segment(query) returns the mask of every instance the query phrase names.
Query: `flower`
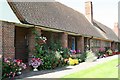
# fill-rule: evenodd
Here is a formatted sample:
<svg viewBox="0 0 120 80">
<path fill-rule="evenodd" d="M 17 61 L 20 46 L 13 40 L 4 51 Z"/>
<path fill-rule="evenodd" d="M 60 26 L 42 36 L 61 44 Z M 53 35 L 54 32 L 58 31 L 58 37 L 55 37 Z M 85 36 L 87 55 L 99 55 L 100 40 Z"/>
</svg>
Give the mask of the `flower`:
<svg viewBox="0 0 120 80">
<path fill-rule="evenodd" d="M 82 51 L 78 50 L 77 49 L 77 53 L 80 53 Z"/>
<path fill-rule="evenodd" d="M 25 64 L 21 61 L 23 60 L 17 59 L 13 61 L 18 65 L 16 66 L 18 66 L 23 69 L 26 69 L 26 64 Z"/>
<path fill-rule="evenodd" d="M 29 65 L 34 66 L 32 67 L 37 66 L 39 66 L 43 63 L 42 62 L 40 58 L 32 58 L 29 63 Z"/>
<path fill-rule="evenodd" d="M 71 53 L 74 54 L 76 53 L 76 50 L 70 50 Z"/>
<path fill-rule="evenodd" d="M 45 37 L 38 37 L 42 40 L 45 40 L 46 42 L 47 38 Z"/>
<path fill-rule="evenodd" d="M 14 77 L 17 73 L 23 69 L 26 69 L 26 64 L 23 63 L 22 60 L 18 59 L 12 60 L 14 59 L 8 58 L 4 58 L 4 60 L 2 64 L 4 65 L 2 65 L 3 71 L 4 78 L 5 77 Z"/>
<path fill-rule="evenodd" d="M 105 48 L 99 48 L 100 53 L 101 52 L 104 52 L 105 50 Z"/>
</svg>

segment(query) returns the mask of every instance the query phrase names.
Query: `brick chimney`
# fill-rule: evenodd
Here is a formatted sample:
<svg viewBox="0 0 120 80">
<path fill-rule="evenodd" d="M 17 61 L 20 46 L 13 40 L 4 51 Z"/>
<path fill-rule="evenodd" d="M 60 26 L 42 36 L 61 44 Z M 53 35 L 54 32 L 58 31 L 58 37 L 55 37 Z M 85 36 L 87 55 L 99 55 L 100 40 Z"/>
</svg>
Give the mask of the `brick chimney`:
<svg viewBox="0 0 120 80">
<path fill-rule="evenodd" d="M 113 29 L 117 36 L 118 36 L 119 32 L 119 30 L 118 23 L 114 23 L 114 29 Z"/>
<path fill-rule="evenodd" d="M 91 1 L 87 1 L 86 3 L 85 1 L 85 14 L 87 18 L 89 21 L 89 22 L 93 23 L 93 6 Z"/>
</svg>

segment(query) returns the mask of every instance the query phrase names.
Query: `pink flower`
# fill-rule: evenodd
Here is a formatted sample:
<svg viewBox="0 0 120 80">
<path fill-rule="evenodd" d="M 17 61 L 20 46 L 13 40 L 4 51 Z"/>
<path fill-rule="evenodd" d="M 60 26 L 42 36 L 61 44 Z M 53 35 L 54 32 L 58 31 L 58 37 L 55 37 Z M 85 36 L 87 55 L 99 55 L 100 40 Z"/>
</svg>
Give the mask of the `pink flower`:
<svg viewBox="0 0 120 80">
<path fill-rule="evenodd" d="M 99 48 L 100 53 L 101 52 L 105 51 L 105 48 Z"/>
<path fill-rule="evenodd" d="M 76 51 L 79 53 L 82 51 L 78 50 Z"/>
<path fill-rule="evenodd" d="M 70 50 L 71 53 L 74 54 L 76 53 L 76 50 Z"/>
</svg>

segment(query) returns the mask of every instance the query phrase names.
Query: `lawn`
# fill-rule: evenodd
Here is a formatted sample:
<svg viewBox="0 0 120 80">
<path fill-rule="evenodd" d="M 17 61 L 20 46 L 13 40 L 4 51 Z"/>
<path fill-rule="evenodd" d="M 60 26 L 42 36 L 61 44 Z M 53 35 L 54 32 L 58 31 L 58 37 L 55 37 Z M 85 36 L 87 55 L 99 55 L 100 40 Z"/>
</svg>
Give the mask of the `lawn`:
<svg viewBox="0 0 120 80">
<path fill-rule="evenodd" d="M 97 65 L 93 67 L 91 67 L 85 70 L 81 70 L 77 72 L 73 73 L 69 75 L 64 76 L 63 78 L 118 78 L 118 67 L 116 67 L 118 64 L 118 59 L 114 59 L 112 60 L 111 60 L 107 62 L 100 64 Z"/>
</svg>

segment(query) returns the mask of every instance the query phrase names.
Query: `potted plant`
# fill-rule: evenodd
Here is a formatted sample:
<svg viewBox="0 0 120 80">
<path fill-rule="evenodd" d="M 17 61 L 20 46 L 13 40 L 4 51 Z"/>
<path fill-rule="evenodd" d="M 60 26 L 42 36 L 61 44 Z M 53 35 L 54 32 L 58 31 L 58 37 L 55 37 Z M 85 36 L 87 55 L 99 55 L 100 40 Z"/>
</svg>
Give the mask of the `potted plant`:
<svg viewBox="0 0 120 80">
<path fill-rule="evenodd" d="M 37 67 L 41 65 L 42 64 L 42 60 L 39 58 L 32 58 L 29 63 L 29 65 L 30 65 L 34 68 L 33 71 L 38 71 Z"/>
</svg>

